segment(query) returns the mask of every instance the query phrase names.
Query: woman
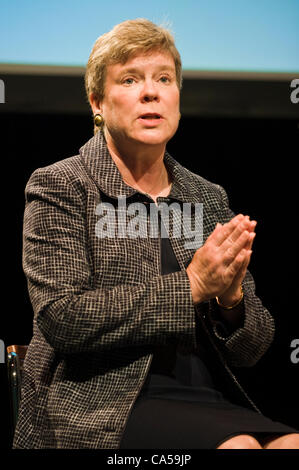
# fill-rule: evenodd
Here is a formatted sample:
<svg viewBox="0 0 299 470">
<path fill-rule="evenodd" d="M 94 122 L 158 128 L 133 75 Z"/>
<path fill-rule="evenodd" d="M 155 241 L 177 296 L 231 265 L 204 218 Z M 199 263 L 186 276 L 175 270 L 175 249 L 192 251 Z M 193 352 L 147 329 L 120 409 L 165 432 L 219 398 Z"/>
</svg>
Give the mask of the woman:
<svg viewBox="0 0 299 470">
<path fill-rule="evenodd" d="M 254 293 L 254 282 L 247 269 L 249 262 L 256 223 L 243 215 L 234 216 L 229 209 L 224 190 L 183 168 L 165 150 L 166 144 L 176 132 L 180 117 L 181 60 L 170 33 L 145 19 L 122 22 L 96 41 L 87 65 L 86 88 L 97 127 L 95 135 L 80 150 L 80 154 L 35 171 L 27 184 L 24 224 L 24 255 L 23 262 L 34 312 L 34 334 L 27 353 L 23 376 L 22 402 L 14 442 L 14 448 L 256 448 L 299 447 L 297 430 L 263 417 L 239 384 L 228 366 L 251 366 L 257 362 L 270 345 L 274 332 L 273 320 Z M 167 212 L 155 210 L 163 201 L 166 205 L 176 203 L 172 218 L 166 218 Z M 195 235 L 195 244 L 190 243 L 190 234 L 194 225 L 203 229 L 203 244 Z M 225 397 L 216 384 L 230 382 Z M 137 207 L 139 212 L 138 222 L 132 216 Z M 199 218 L 201 206 L 205 217 Z"/>
</svg>

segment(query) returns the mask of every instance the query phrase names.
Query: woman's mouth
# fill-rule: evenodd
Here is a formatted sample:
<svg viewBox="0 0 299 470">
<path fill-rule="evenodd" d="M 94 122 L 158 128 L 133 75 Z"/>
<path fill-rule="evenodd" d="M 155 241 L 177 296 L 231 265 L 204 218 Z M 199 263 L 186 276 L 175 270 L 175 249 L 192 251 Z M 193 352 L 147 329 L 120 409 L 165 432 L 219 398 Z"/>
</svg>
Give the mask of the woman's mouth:
<svg viewBox="0 0 299 470">
<path fill-rule="evenodd" d="M 139 119 L 148 124 L 154 124 L 154 125 L 161 121 L 163 119 L 161 115 L 157 113 L 146 113 L 140 116 L 139 115 Z"/>
</svg>

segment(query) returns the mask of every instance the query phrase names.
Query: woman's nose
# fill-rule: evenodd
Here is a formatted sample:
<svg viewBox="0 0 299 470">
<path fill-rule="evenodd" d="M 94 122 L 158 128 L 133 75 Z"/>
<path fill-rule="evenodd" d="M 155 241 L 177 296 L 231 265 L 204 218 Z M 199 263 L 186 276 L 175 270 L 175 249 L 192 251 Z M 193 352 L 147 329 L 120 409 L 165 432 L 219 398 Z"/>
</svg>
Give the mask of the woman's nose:
<svg viewBox="0 0 299 470">
<path fill-rule="evenodd" d="M 142 96 L 141 94 L 142 101 L 148 102 L 151 101 L 156 101 L 159 99 L 159 95 L 158 90 L 155 83 L 153 81 L 149 80 L 150 81 L 145 81 L 144 84 L 142 91 Z"/>
</svg>

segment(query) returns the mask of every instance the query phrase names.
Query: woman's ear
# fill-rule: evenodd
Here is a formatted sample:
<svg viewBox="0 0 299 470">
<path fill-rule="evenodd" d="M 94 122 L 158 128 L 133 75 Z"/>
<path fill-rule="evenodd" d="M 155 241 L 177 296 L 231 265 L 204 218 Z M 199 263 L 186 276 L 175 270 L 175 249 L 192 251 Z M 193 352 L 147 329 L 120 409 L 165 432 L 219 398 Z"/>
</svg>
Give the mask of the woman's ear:
<svg viewBox="0 0 299 470">
<path fill-rule="evenodd" d="M 100 100 L 98 99 L 94 93 L 91 93 L 89 96 L 89 100 L 91 108 L 92 108 L 93 114 L 93 115 L 100 114 L 102 113 L 102 109 Z"/>
</svg>

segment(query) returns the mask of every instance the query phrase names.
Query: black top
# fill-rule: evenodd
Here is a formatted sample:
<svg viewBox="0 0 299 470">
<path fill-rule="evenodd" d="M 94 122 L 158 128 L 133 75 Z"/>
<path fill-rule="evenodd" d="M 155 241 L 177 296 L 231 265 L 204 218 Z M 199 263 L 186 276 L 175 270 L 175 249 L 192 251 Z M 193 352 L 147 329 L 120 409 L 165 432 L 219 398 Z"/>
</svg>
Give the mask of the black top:
<svg viewBox="0 0 299 470">
<path fill-rule="evenodd" d="M 212 378 L 205 364 L 197 354 L 190 353 L 186 354 L 180 352 L 175 344 L 169 344 L 165 346 L 155 347 L 153 358 L 149 372 L 141 392 L 141 394 L 151 397 L 161 397 L 195 401 L 214 401 L 221 398 L 221 393 L 215 390 Z M 168 274 L 181 270 L 168 238 L 160 237 L 161 249 L 161 263 L 162 275 Z"/>
</svg>

